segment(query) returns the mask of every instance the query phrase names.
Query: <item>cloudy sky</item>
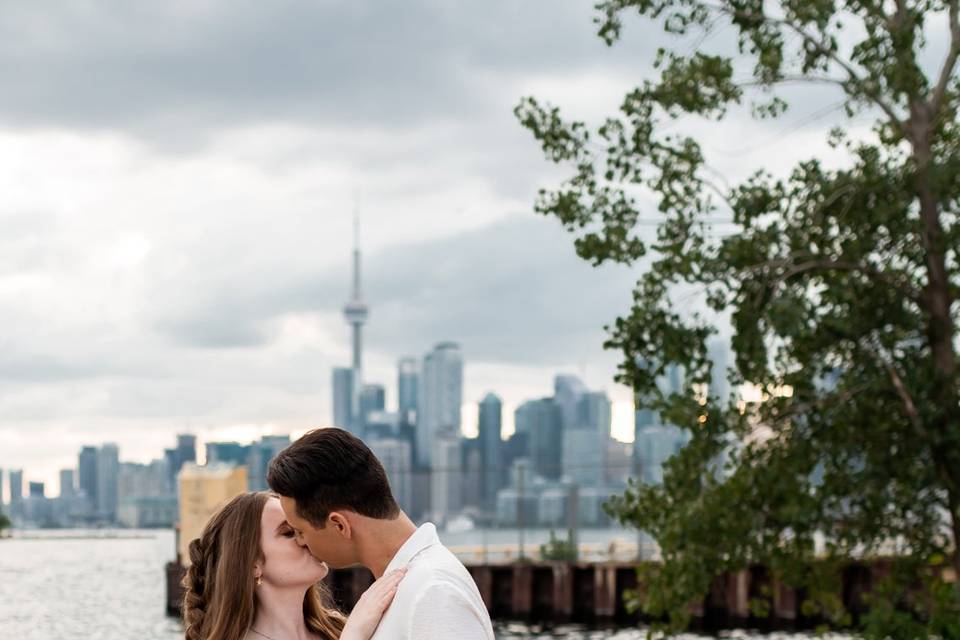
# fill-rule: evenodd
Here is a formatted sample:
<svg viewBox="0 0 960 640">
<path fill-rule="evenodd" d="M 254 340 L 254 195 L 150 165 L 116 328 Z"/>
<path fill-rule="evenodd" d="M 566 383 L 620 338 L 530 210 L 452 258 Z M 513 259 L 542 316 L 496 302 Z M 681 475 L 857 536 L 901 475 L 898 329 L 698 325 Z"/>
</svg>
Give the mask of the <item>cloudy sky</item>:
<svg viewBox="0 0 960 640">
<path fill-rule="evenodd" d="M 602 351 L 603 325 L 627 309 L 634 275 L 624 268 L 592 268 L 575 257 L 570 238 L 555 221 L 535 216 L 531 207 L 538 187 L 556 184 L 563 173 L 550 166 L 510 112 L 521 96 L 534 95 L 562 106 L 571 115 L 592 121 L 614 110 L 624 92 L 647 75 L 660 38 L 650 26 L 631 22 L 624 42 L 609 49 L 594 35 L 591 0 L 488 0 L 482 3 L 424 0 L 398 2 L 203 0 L 79 2 L 2 4 L 0 11 L 0 360 L 0 468 L 23 467 L 29 479 L 47 480 L 55 494 L 57 468 L 73 466 L 81 444 L 117 441 L 124 459 L 149 460 L 184 430 L 209 439 L 250 439 L 263 435 L 330 423 L 330 368 L 348 362 L 348 330 L 339 311 L 347 296 L 352 210 L 360 211 L 370 318 L 366 335 L 368 380 L 386 383 L 393 403 L 396 359 L 405 354 L 421 355 L 440 339 L 461 342 L 466 361 L 465 401 L 475 403 L 489 389 L 502 395 L 509 411 L 523 399 L 549 394 L 555 372 L 576 372 L 617 401 L 616 436 L 631 437 L 630 393 L 611 383 L 617 355 Z M 733 180 L 755 166 L 788 167 L 793 157 L 824 152 L 825 102 L 808 90 L 795 113 L 779 124 L 756 124 L 740 113 L 722 127 L 698 125 L 716 164 Z"/>
</svg>

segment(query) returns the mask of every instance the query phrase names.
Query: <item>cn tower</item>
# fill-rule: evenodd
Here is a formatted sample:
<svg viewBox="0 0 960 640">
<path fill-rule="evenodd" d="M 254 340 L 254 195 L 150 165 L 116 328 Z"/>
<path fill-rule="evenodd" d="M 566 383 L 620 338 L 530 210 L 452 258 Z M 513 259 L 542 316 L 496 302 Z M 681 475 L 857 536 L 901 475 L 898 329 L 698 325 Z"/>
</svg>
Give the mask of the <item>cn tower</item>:
<svg viewBox="0 0 960 640">
<path fill-rule="evenodd" d="M 362 383 L 362 329 L 368 317 L 368 305 L 363 301 L 361 283 L 361 260 L 359 234 L 359 217 L 355 212 L 354 219 L 353 281 L 351 298 L 343 308 L 344 317 L 352 329 L 352 358 L 353 379 L 351 405 L 351 414 L 354 420 L 359 420 L 359 399 Z"/>
</svg>

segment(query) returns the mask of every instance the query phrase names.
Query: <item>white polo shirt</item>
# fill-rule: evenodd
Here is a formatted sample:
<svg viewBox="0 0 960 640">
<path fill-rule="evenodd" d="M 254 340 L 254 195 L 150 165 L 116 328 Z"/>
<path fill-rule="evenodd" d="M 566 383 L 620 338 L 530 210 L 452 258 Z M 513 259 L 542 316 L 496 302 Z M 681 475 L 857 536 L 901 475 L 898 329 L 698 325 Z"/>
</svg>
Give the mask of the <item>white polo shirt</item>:
<svg viewBox="0 0 960 640">
<path fill-rule="evenodd" d="M 461 562 L 439 541 L 434 524 L 425 523 L 403 544 L 387 567 L 386 572 L 405 566 L 409 569 L 400 584 L 393 602 L 385 614 L 371 640 L 494 640 L 494 634 L 488 613 L 473 579 Z"/>
</svg>

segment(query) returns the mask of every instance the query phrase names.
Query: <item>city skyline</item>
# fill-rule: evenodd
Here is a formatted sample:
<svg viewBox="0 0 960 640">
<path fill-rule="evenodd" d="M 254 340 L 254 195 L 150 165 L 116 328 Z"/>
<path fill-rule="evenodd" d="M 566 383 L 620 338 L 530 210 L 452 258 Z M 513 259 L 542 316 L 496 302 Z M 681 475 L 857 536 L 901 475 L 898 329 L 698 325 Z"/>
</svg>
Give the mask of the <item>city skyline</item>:
<svg viewBox="0 0 960 640">
<path fill-rule="evenodd" d="M 179 431 L 193 431 L 201 440 L 253 440 L 266 433 L 295 432 L 332 422 L 330 368 L 350 361 L 342 314 L 350 263 L 352 211 L 364 217 L 364 293 L 377 312 L 365 329 L 365 376 L 382 383 L 393 380 L 398 357 L 424 354 L 439 341 L 456 341 L 463 348 L 465 414 L 490 390 L 503 397 L 507 416 L 523 400 L 549 394 L 554 372 L 578 373 L 592 389 L 605 389 L 615 404 L 615 434 L 629 439 L 630 391 L 611 382 L 619 355 L 602 350 L 603 327 L 628 310 L 636 273 L 618 266 L 593 267 L 575 256 L 570 233 L 531 211 L 538 189 L 559 178 L 511 113 L 521 95 L 541 95 L 587 121 L 610 113 L 639 78 L 636 61 L 656 54 L 657 38 L 636 38 L 610 49 L 594 35 L 590 4 L 498 1 L 449 13 L 417 1 L 389 9 L 289 6 L 283 11 L 213 1 L 195 15 L 160 6 L 119 10 L 23 7 L 10 14 L 11 47 L 0 55 L 13 94 L 0 105 L 1 178 L 0 309 L 6 340 L 0 354 L 0 466 L 32 469 L 51 487 L 59 471 L 85 442 L 120 441 L 132 459 L 144 461 Z M 735 180 L 776 142 L 782 149 L 763 164 L 775 173 L 797 158 L 813 154 L 828 163 L 839 156 L 816 134 L 832 127 L 830 114 L 810 119 L 809 101 L 798 100 L 796 114 L 781 123 L 755 122 L 745 110 L 704 135 L 708 157 Z M 44 24 L 62 46 L 53 52 L 31 25 Z M 175 37 L 165 44 L 150 36 L 159 27 Z M 99 69 L 97 81 L 76 85 L 91 67 Z M 334 62 L 353 59 L 360 73 Z M 238 82 L 237 61 L 250 73 Z M 390 384 L 386 405 L 396 406 Z"/>
<path fill-rule="evenodd" d="M 503 439 L 503 406 L 496 394 L 488 393 L 481 402 L 477 437 L 466 438 L 449 412 L 449 400 L 460 400 L 461 361 L 458 344 L 440 343 L 424 357 L 425 382 L 417 399 L 425 417 L 412 423 L 383 411 L 383 385 L 365 385 L 359 422 L 351 424 L 382 460 L 401 507 L 416 520 L 428 519 L 442 526 L 462 527 L 464 522 L 511 524 L 524 512 L 531 522 L 553 526 L 580 512 L 584 527 L 606 526 L 610 521 L 599 506 L 605 499 L 623 489 L 637 464 L 656 472 L 666 459 L 655 454 L 639 457 L 640 449 L 611 438 L 611 404 L 605 392 L 591 391 L 578 377 L 564 373 L 554 377 L 554 395 L 526 402 L 515 411 L 516 433 Z M 248 491 L 265 491 L 268 462 L 291 443 L 290 435 L 263 436 L 257 443 L 215 442 L 205 443 L 206 459 L 198 459 L 198 439 L 193 434 L 177 434 L 175 445 L 145 464 L 121 460 L 118 444 L 83 445 L 73 467 L 59 470 L 59 496 L 46 491 L 45 483 L 28 478 L 28 495 L 23 494 L 24 469 L 11 469 L 8 473 L 11 487 L 9 510 L 15 525 L 46 528 L 81 526 L 166 527 L 173 525 L 178 504 L 182 507 L 183 473 L 189 463 L 198 463 L 201 476 L 220 475 L 222 469 L 241 468 Z M 410 383 L 406 358 L 398 362 L 398 390 Z M 369 390 L 375 390 L 379 398 L 369 397 Z M 0 468 L 0 495 L 4 473 Z"/>
<path fill-rule="evenodd" d="M 358 212 L 353 212 L 353 241 L 349 296 L 341 312 L 349 328 L 347 339 L 350 349 L 349 367 L 337 366 L 332 367 L 329 419 L 324 423 L 287 431 L 269 425 L 239 436 L 231 427 L 216 429 L 206 437 L 187 430 L 203 452 L 207 443 L 230 442 L 249 445 L 262 438 L 283 437 L 296 437 L 312 428 L 336 426 L 355 430 L 362 435 L 366 416 L 363 407 L 364 392 L 377 390 L 381 410 L 388 410 L 400 415 L 404 407 L 403 370 L 413 364 L 416 368 L 421 366 L 418 359 L 409 355 L 401 355 L 396 359 L 397 386 L 379 384 L 370 376 L 364 376 L 362 331 L 368 320 L 369 309 L 362 292 L 362 262 L 359 232 L 360 222 Z M 433 344 L 423 357 L 422 368 L 415 376 L 420 392 L 413 402 L 424 402 L 426 387 L 447 388 L 446 394 L 455 393 L 430 410 L 429 403 L 422 413 L 417 431 L 419 451 L 431 451 L 440 425 L 451 425 L 458 437 L 475 438 L 481 434 L 482 400 L 462 402 L 465 364 L 459 343 L 441 340 Z M 611 437 L 623 443 L 632 443 L 635 435 L 636 414 L 632 400 L 611 402 Z M 64 495 L 63 480 L 65 469 L 59 461 L 49 460 L 39 466 L 40 471 L 30 470 L 25 477 L 29 484 L 49 488 L 57 487 L 57 496 L 72 495 L 72 486 Z M 536 400 L 526 399 L 503 403 L 501 410 L 501 437 L 504 441 L 514 433 L 516 410 Z M 578 376 L 568 373 L 554 373 L 554 385 L 564 383 L 558 381 L 573 380 L 581 392 L 586 390 Z M 124 464 L 147 464 L 154 461 L 152 454 L 145 454 L 142 450 L 130 458 Z M 452 399 L 460 402 L 456 420 L 451 424 Z M 430 453 L 420 453 L 414 463 L 429 464 Z M 452 353 L 456 363 L 455 370 L 449 369 L 447 353 Z M 347 418 L 338 423 L 338 411 L 346 411 Z M 483 398 L 502 392 L 489 388 Z M 102 447 L 116 447 L 115 442 L 101 443 Z M 0 499 L 5 498 L 4 487 L 0 484 Z M 455 385 L 455 391 L 448 390 L 451 383 Z M 205 456 L 201 453 L 199 460 L 205 463 Z M 342 395 L 342 400 L 338 408 L 337 399 Z M 120 461 L 115 453 L 116 465 Z"/>
<path fill-rule="evenodd" d="M 157 456 L 157 451 L 149 451 L 145 454 L 127 455 L 131 442 L 91 440 L 64 458 L 40 466 L 30 467 L 13 462 L 0 467 L 0 472 L 6 473 L 12 470 L 23 471 L 23 484 L 25 491 L 28 482 L 39 482 L 44 484 L 48 496 L 60 496 L 60 473 L 67 468 L 75 469 L 77 456 L 82 447 L 117 444 L 122 463 L 148 464 Z M 315 425 L 287 432 L 280 429 L 267 431 L 240 429 L 233 431 L 216 430 L 208 434 L 189 432 L 196 437 L 198 463 L 206 463 L 206 443 L 235 442 L 242 445 L 252 444 L 264 437 L 288 435 L 294 440 L 313 428 L 330 427 L 335 425 Z M 611 437 L 626 444 L 633 443 L 635 414 L 633 402 L 613 402 Z M 461 408 L 461 416 L 464 438 L 474 438 L 478 436 L 481 397 L 477 402 L 465 403 Z M 514 412 L 528 399 L 518 403 L 502 403 L 502 437 L 504 441 L 514 433 Z M 0 502 L 9 500 L 10 483 L 5 479 L 0 485 Z M 546 384 L 542 395 L 548 395 L 551 384 Z M 238 437 L 228 437 L 233 433 Z"/>
</svg>

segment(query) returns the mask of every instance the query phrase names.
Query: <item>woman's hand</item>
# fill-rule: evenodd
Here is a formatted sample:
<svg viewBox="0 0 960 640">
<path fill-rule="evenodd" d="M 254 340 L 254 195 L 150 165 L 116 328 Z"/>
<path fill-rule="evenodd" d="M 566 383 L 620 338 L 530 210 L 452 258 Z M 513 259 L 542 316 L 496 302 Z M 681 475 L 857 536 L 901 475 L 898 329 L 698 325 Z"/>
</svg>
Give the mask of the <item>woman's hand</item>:
<svg viewBox="0 0 960 640">
<path fill-rule="evenodd" d="M 353 609 L 341 633 L 340 640 L 369 640 L 375 632 L 384 613 L 394 598 L 399 583 L 406 573 L 406 567 L 389 572 L 374 582 L 362 595 Z"/>
</svg>

